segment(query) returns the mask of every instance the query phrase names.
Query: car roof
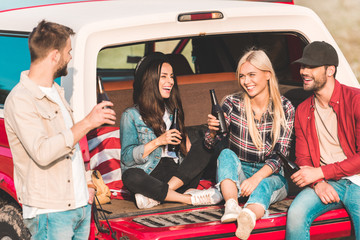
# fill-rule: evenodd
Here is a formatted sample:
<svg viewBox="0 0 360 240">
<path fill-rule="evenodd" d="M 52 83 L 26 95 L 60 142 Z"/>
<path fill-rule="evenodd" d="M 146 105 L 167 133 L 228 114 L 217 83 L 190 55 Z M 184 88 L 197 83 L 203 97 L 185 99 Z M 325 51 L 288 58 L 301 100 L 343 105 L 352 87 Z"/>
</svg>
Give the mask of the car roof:
<svg viewBox="0 0 360 240">
<path fill-rule="evenodd" d="M 109 26 L 116 24 L 123 24 L 129 26 L 133 24 L 140 24 L 151 21 L 176 21 L 179 13 L 202 11 L 224 11 L 228 14 L 227 16 L 243 14 L 245 16 L 249 14 L 253 16 L 266 14 L 290 14 L 302 7 L 284 4 L 257 2 L 233 1 L 199 0 L 194 1 L 182 0 L 173 0 L 169 1 L 155 0 L 150 1 L 142 0 L 115 0 L 111 1 L 105 0 L 93 0 L 89 1 L 85 0 L 18 0 L 15 2 L 12 0 L 2 0 L 0 11 L 0 30 L 9 30 L 30 32 L 37 23 L 44 19 L 63 24 L 72 28 L 77 32 L 86 27 L 99 24 Z M 239 8 L 237 12 L 233 12 L 234 6 Z"/>
</svg>

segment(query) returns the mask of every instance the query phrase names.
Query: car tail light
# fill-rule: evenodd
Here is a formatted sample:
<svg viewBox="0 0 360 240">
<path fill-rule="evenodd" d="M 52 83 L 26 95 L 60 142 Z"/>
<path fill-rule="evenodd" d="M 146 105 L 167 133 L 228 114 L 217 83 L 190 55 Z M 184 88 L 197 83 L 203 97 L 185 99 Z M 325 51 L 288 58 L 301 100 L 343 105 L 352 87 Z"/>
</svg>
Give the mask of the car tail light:
<svg viewBox="0 0 360 240">
<path fill-rule="evenodd" d="M 224 15 L 220 12 L 219 11 L 215 11 L 213 12 L 206 12 L 188 13 L 180 14 L 178 17 L 178 21 L 181 22 L 193 21 L 206 20 L 223 19 Z"/>
</svg>

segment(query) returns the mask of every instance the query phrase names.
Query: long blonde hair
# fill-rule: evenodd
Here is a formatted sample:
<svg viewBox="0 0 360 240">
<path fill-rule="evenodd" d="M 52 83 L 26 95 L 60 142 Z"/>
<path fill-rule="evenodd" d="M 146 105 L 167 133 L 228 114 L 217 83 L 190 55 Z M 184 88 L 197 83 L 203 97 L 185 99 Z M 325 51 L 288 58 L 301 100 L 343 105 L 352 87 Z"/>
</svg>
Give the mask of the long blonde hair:
<svg viewBox="0 0 360 240">
<path fill-rule="evenodd" d="M 282 126 L 285 129 L 287 125 L 284 111 L 282 107 L 281 98 L 278 85 L 278 81 L 275 74 L 271 61 L 263 50 L 250 50 L 243 55 L 238 64 L 236 74 L 240 88 L 244 90 L 244 94 L 243 95 L 245 104 L 246 116 L 250 135 L 254 144 L 258 150 L 263 150 L 263 142 L 261 138 L 260 134 L 256 126 L 249 96 L 246 92 L 242 87 L 240 83 L 239 72 L 241 67 L 245 62 L 249 62 L 251 64 L 255 67 L 262 71 L 270 72 L 270 78 L 268 82 L 269 86 L 269 91 L 270 99 L 272 102 L 270 111 L 272 111 L 273 117 L 273 122 L 271 131 L 272 143 L 272 149 L 273 149 L 280 136 Z"/>
</svg>

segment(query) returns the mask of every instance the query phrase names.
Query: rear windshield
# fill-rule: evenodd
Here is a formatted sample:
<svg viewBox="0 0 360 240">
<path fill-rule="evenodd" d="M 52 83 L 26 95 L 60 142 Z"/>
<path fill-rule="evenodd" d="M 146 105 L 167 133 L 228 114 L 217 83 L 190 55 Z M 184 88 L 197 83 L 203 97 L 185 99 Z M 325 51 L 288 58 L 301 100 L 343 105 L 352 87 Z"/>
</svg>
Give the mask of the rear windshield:
<svg viewBox="0 0 360 240">
<path fill-rule="evenodd" d="M 146 42 L 141 42 L 129 45 L 113 46 L 102 49 L 98 54 L 97 73 L 102 79 L 110 100 L 114 103 L 114 109 L 119 117 L 127 107 L 133 106 L 132 86 L 136 64 L 143 56 L 155 51 L 166 53 L 176 76 L 186 117 L 185 122 L 186 126 L 197 126 L 205 123 L 210 104 L 209 89 L 215 89 L 219 100 L 230 94 L 240 91 L 235 74 L 239 58 L 251 48 L 262 49 L 266 51 L 271 60 L 280 84 L 279 89 L 281 94 L 287 98 L 296 106 L 308 96 L 303 89 L 299 74 L 299 64 L 293 65 L 292 62 L 301 57 L 306 41 L 300 36 L 294 33 L 245 33 L 205 36 L 200 36 L 185 38 Z"/>
<path fill-rule="evenodd" d="M 237 63 L 244 52 L 252 48 L 261 49 L 265 50 L 272 61 L 275 70 L 280 83 L 292 84 L 296 84 L 300 82 L 300 78 L 298 72 L 298 66 L 294 66 L 290 63 L 301 57 L 302 50 L 306 43 L 301 37 L 294 33 L 240 33 L 238 34 L 218 35 L 164 40 L 160 41 L 144 42 L 134 44 L 104 48 L 99 52 L 97 66 L 97 72 L 103 79 L 103 81 L 123 81 L 132 80 L 135 67 L 138 61 L 145 55 L 154 51 L 158 51 L 168 55 L 174 66 L 174 72 L 177 76 L 194 74 L 235 72 Z"/>
</svg>

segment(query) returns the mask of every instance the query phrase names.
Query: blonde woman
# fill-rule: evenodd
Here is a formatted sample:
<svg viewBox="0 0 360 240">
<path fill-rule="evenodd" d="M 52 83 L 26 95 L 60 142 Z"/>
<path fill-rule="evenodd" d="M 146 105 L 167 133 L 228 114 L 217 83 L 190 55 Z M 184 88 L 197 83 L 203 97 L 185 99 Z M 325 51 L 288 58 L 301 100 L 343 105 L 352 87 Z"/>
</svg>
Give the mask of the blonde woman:
<svg viewBox="0 0 360 240">
<path fill-rule="evenodd" d="M 275 151 L 279 150 L 287 156 L 291 139 L 295 110 L 290 101 L 280 95 L 277 80 L 271 62 L 265 52 L 261 50 L 251 50 L 240 59 L 237 69 L 237 78 L 242 91 L 226 97 L 222 107 L 224 111 L 229 132 L 229 148 L 222 151 L 218 158 L 217 185 L 225 200 L 225 212 L 221 219 L 223 223 L 238 221 L 236 236 L 242 239 L 247 239 L 255 226 L 256 220 L 264 216 L 270 204 L 283 199 L 287 194 L 287 184 L 281 162 Z M 209 113 L 208 118 L 209 129 L 205 138 L 205 145 L 211 149 L 224 135 L 217 135 L 219 121 Z M 238 199 L 240 197 L 249 197 L 243 209 L 239 206 Z"/>
</svg>

